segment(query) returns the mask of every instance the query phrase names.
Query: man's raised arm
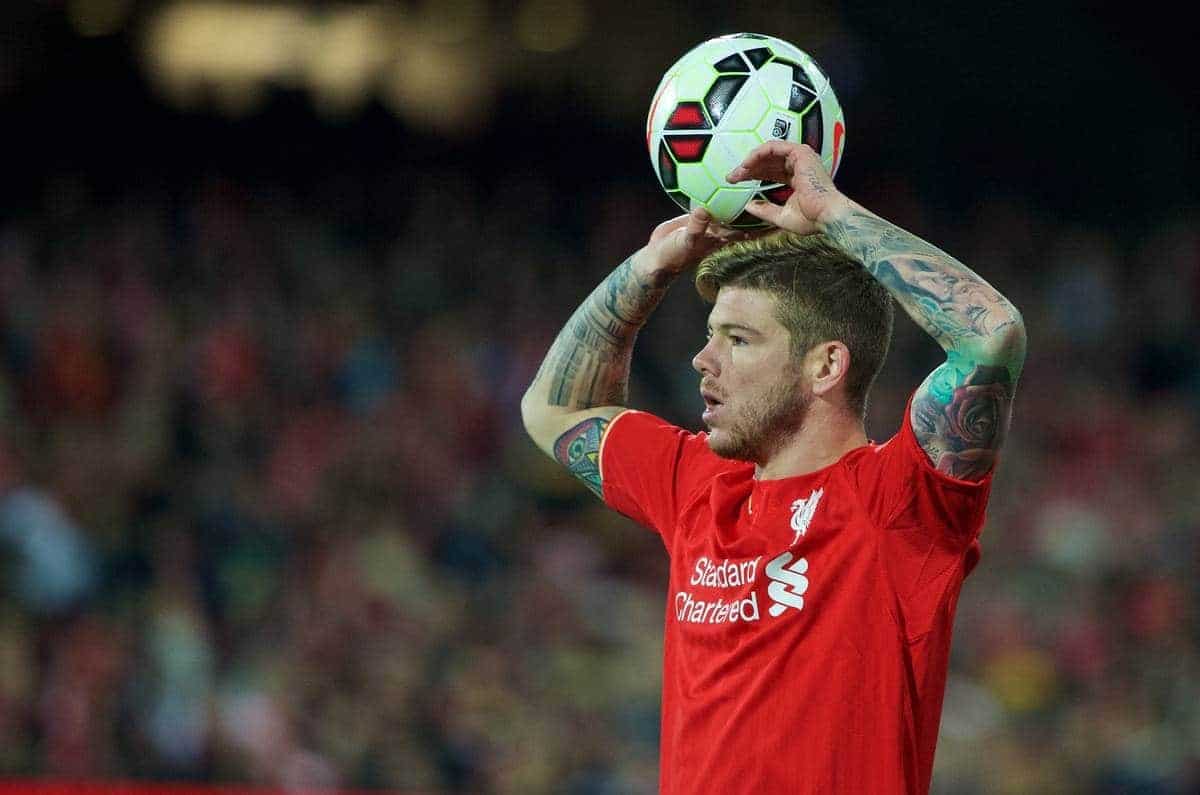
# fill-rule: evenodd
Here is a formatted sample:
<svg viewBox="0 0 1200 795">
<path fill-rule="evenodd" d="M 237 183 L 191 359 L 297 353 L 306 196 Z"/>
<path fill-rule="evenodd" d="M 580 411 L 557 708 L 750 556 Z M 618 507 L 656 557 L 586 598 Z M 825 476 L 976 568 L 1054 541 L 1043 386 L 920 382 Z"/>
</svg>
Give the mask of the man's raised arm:
<svg viewBox="0 0 1200 795">
<path fill-rule="evenodd" d="M 1025 328 L 1020 313 L 1007 299 L 973 271 L 943 251 L 870 212 L 837 191 L 816 153 L 809 146 L 779 143 L 763 144 L 729 175 L 730 182 L 750 177 L 787 182 L 795 191 L 783 207 L 753 202 L 749 211 L 777 225 L 800 233 L 823 232 L 868 269 L 887 289 L 913 320 L 935 339 L 947 353 L 947 361 L 929 375 L 914 394 L 910 419 L 919 442 L 937 469 L 960 479 L 979 480 L 991 470 L 1008 428 L 1015 387 L 1023 365 L 1026 346 Z"/>
<path fill-rule="evenodd" d="M 537 446 L 560 463 L 599 496 L 601 487 L 598 459 L 600 443 L 609 421 L 625 409 L 633 347 L 637 334 L 676 277 L 731 237 L 714 225 L 702 210 L 658 225 L 648 244 L 620 265 L 584 300 L 557 336 L 521 402 L 523 424 Z"/>
<path fill-rule="evenodd" d="M 1025 358 L 1026 338 L 1021 314 L 1003 295 L 955 258 L 859 206 L 854 204 L 825 224 L 825 232 L 846 251 L 861 261 L 906 311 L 947 352 L 947 361 L 931 372 L 912 397 L 911 418 L 915 435 L 937 469 L 968 481 L 981 479 L 991 470 L 1008 428 L 1015 389 Z"/>
</svg>

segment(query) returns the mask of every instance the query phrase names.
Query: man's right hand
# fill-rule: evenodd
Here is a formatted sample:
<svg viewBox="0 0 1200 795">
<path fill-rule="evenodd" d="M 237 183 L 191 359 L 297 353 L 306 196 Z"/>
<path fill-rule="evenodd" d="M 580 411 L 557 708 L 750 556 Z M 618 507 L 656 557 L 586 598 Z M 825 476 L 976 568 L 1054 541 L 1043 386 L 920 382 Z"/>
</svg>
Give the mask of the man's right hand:
<svg viewBox="0 0 1200 795">
<path fill-rule="evenodd" d="M 746 233 L 719 226 L 705 210 L 697 209 L 658 225 L 653 232 L 647 245 L 634 255 L 633 267 L 642 273 L 664 272 L 677 275 L 697 265 L 705 256 L 726 244 L 749 237 Z"/>
</svg>

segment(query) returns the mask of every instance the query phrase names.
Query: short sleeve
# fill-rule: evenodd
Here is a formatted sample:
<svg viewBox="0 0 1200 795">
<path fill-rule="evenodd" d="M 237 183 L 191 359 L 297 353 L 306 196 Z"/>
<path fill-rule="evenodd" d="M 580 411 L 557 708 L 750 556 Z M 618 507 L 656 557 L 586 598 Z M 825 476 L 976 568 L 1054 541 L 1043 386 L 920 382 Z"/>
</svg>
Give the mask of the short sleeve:
<svg viewBox="0 0 1200 795">
<path fill-rule="evenodd" d="M 856 470 L 859 491 L 867 510 L 882 533 L 880 544 L 883 562 L 899 604 L 906 634 L 913 638 L 928 631 L 941 610 L 955 599 L 963 580 L 979 559 L 978 537 L 984 524 L 992 480 L 991 472 L 978 482 L 958 479 L 936 470 L 917 440 L 911 424 L 909 405 L 905 410 L 900 431 L 887 442 L 862 457 Z"/>
<path fill-rule="evenodd" d="M 630 410 L 617 415 L 608 428 L 601 447 L 600 462 L 603 498 L 610 507 L 661 535 L 667 548 L 671 548 L 678 515 L 686 499 L 699 487 L 728 466 L 708 448 L 706 435 L 692 433 L 646 412 Z"/>
<path fill-rule="evenodd" d="M 991 472 L 978 482 L 958 479 L 936 469 L 917 440 L 911 424 L 911 400 L 905 409 L 900 430 L 887 442 L 874 448 L 873 453 L 862 457 L 856 472 L 860 492 L 864 497 L 868 511 L 879 526 L 889 527 L 899 523 L 916 522 L 944 536 L 949 541 L 965 545 L 975 538 L 981 530 L 992 481 Z"/>
</svg>

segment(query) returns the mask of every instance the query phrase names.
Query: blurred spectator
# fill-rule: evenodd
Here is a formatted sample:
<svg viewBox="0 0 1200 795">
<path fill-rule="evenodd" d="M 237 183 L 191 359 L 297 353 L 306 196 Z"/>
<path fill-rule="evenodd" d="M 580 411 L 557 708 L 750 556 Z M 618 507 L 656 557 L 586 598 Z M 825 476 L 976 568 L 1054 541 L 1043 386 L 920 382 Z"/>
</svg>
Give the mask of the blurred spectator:
<svg viewBox="0 0 1200 795">
<path fill-rule="evenodd" d="M 520 193 L 545 197 L 525 207 L 509 202 L 495 240 L 507 280 L 525 287 L 495 302 L 451 238 L 431 238 L 399 217 L 387 268 L 378 268 L 278 184 L 266 209 L 246 182 L 208 179 L 177 225 L 131 196 L 114 212 L 80 203 L 69 222 L 89 251 L 89 268 L 39 259 L 62 229 L 9 227 L 0 246 L 0 308 L 7 443 L 0 447 L 0 539 L 9 553 L 0 611 L 0 768 L 5 772 L 243 780 L 289 786 L 375 786 L 426 792 L 649 792 L 655 783 L 663 558 L 651 536 L 600 507 L 533 450 L 516 424 L 519 396 L 562 318 L 545 318 L 531 294 L 575 296 L 649 229 L 635 198 L 617 186 L 601 197 L 587 268 L 545 269 L 562 242 L 540 231 L 557 199 L 550 185 L 525 182 Z M 1186 791 L 1195 787 L 1200 737 L 1200 659 L 1197 614 L 1197 378 L 1189 369 L 1197 262 L 1193 237 L 1168 224 L 1130 252 L 1090 227 L 1058 228 L 1044 293 L 1027 292 L 1022 307 L 1033 321 L 1031 364 L 985 537 L 985 560 L 964 589 L 934 788 L 942 792 L 1094 791 Z M 683 286 L 647 332 L 635 370 L 635 400 L 684 422 L 694 422 L 694 378 L 686 368 L 704 310 Z M 982 229 L 1019 224 L 1022 207 L 1007 201 L 978 209 L 980 268 L 1007 289 L 1031 243 L 1019 235 L 1000 240 Z M 901 330 L 869 419 L 880 436 L 891 426 L 923 366 L 919 344 Z M 1134 281 L 1146 322 L 1130 324 L 1120 288 L 1146 256 L 1165 259 L 1153 278 Z M 1123 352 L 1142 392 L 1127 392 L 1113 351 Z M 479 205 L 465 204 L 466 226 L 488 224 Z M 295 231 L 316 249 L 283 243 Z"/>
</svg>

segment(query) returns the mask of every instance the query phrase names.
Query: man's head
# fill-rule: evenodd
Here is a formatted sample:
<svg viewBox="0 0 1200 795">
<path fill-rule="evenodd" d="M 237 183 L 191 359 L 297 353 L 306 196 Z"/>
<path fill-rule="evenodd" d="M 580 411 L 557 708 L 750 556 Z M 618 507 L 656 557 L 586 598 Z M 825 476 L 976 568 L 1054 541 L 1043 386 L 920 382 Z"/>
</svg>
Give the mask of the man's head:
<svg viewBox="0 0 1200 795">
<path fill-rule="evenodd" d="M 692 362 L 703 377 L 701 387 L 709 409 L 705 413 L 711 448 L 721 456 L 762 462 L 801 425 L 813 400 L 819 397 L 859 419 L 865 414 L 868 391 L 885 358 L 890 342 L 894 311 L 889 293 L 857 262 L 836 248 L 825 236 L 779 233 L 722 248 L 701 262 L 695 280 L 697 291 L 714 306 L 709 316 L 709 341 Z"/>
</svg>

